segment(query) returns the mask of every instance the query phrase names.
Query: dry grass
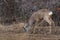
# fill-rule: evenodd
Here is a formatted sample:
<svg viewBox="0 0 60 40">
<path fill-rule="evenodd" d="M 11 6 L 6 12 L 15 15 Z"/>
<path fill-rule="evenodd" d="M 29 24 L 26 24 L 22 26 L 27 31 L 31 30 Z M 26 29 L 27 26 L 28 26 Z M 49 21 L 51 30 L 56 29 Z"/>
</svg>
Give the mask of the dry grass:
<svg viewBox="0 0 60 40">
<path fill-rule="evenodd" d="M 8 26 L 2 25 L 0 25 L 0 31 L 11 32 L 22 32 L 23 30 L 23 26 L 24 28 L 25 23 L 19 23 L 17 24 L 13 24 Z"/>
<path fill-rule="evenodd" d="M 39 27 L 35 28 L 35 30 L 34 31 L 37 32 L 35 34 L 28 34 L 28 33 L 24 33 L 23 28 L 26 23 L 18 23 L 18 24 L 13 24 L 9 26 L 0 25 L 0 40 L 58 40 L 60 38 L 60 36 L 54 34 L 48 34 L 48 35 L 45 35 L 43 33 L 46 33 L 48 29 L 49 30 L 49 28 L 47 28 L 47 27 L 45 28 L 45 27 L 40 27 L 40 28 Z M 58 33 L 60 30 L 58 29 Z M 36 31 L 37 28 L 38 30 Z M 42 31 L 43 33 L 41 33 Z M 46 28 L 47 28 L 47 29 Z M 32 29 L 33 30 L 33 29 Z M 44 29 L 44 30 L 43 30 Z"/>
</svg>

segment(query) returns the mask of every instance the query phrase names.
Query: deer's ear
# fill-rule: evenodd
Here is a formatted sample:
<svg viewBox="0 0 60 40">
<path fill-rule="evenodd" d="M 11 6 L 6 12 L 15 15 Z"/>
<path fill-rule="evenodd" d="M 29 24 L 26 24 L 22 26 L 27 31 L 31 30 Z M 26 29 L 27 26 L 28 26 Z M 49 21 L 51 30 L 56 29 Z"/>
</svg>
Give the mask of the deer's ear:
<svg viewBox="0 0 60 40">
<path fill-rule="evenodd" d="M 49 11 L 49 15 L 52 15 L 54 13 L 50 12 Z"/>
</svg>

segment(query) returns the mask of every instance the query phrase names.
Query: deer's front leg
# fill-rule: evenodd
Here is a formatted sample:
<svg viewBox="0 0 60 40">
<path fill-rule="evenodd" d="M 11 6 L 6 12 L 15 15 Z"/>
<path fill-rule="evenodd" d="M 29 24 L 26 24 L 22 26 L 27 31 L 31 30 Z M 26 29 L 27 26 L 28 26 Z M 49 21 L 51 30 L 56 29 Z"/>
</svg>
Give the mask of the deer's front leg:
<svg viewBox="0 0 60 40">
<path fill-rule="evenodd" d="M 29 19 L 28 23 L 24 28 L 25 32 L 29 32 L 30 30 L 33 26 L 34 21 L 35 19 L 33 17 Z"/>
</svg>

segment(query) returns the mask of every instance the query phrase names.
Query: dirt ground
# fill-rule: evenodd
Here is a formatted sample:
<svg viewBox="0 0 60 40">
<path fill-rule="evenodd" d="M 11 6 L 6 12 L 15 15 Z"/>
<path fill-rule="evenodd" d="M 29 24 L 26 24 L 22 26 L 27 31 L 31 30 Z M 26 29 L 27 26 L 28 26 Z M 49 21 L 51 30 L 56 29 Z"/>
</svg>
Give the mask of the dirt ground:
<svg viewBox="0 0 60 40">
<path fill-rule="evenodd" d="M 49 29 L 49 27 L 45 26 L 47 27 L 43 27 L 39 26 L 41 27 L 37 27 L 33 30 L 32 28 L 33 32 L 31 33 L 25 33 L 23 29 L 24 25 L 26 25 L 26 23 L 19 23 L 17 24 L 13 24 L 8 26 L 0 25 L 0 40 L 60 40 L 60 31 L 59 27 L 57 27 L 54 29 L 51 30 L 53 31 L 49 34 L 48 35 Z"/>
</svg>

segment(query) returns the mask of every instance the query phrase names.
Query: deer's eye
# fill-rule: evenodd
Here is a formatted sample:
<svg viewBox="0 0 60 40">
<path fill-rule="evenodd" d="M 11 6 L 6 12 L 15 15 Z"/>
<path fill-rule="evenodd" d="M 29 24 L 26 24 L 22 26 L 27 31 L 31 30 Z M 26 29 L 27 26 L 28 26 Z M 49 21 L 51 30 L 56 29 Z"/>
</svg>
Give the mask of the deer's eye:
<svg viewBox="0 0 60 40">
<path fill-rule="evenodd" d="M 50 12 L 49 11 L 49 15 L 52 15 L 54 13 Z"/>
</svg>

